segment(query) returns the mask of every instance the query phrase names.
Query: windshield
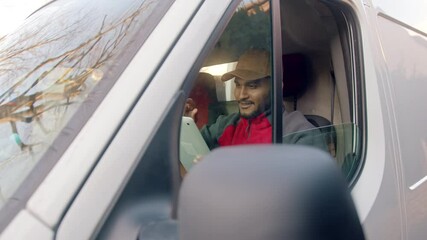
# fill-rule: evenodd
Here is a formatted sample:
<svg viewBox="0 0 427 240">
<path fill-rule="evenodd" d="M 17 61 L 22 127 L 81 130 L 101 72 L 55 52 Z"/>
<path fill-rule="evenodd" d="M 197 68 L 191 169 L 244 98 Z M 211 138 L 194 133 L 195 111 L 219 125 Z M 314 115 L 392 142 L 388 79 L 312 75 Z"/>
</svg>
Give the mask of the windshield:
<svg viewBox="0 0 427 240">
<path fill-rule="evenodd" d="M 146 38 L 169 5 L 171 1 L 145 0 L 95 0 L 91 1 L 77 0 L 73 1 L 55 1 L 31 15 L 16 31 L 0 39 L 0 207 L 6 202 L 36 164 L 45 159 L 50 148 L 59 157 L 93 112 Z M 59 146 L 54 144 L 57 138 L 65 135 L 68 139 Z M 66 127 L 75 116 L 79 117 L 72 127 Z"/>
</svg>

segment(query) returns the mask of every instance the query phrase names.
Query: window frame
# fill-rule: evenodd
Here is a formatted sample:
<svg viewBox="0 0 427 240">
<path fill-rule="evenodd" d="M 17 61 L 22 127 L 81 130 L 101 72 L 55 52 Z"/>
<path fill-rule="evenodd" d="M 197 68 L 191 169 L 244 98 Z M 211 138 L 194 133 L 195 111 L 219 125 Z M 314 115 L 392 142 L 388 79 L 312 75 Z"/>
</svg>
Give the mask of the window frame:
<svg viewBox="0 0 427 240">
<path fill-rule="evenodd" d="M 271 7 L 272 33 L 272 48 L 273 84 L 273 101 L 272 103 L 273 107 L 272 111 L 273 123 L 273 144 L 282 144 L 283 128 L 282 124 L 283 120 L 283 97 L 282 93 L 283 81 L 283 75 L 282 52 L 282 39 L 281 24 L 280 1 L 278 0 L 270 0 Z"/>
<path fill-rule="evenodd" d="M 359 131 L 357 135 L 359 140 L 357 143 L 355 151 L 359 153 L 358 158 L 359 164 L 351 177 L 348 181 L 349 188 L 353 189 L 357 182 L 363 170 L 364 164 L 365 166 L 367 147 L 367 120 L 365 78 L 365 72 L 363 64 L 364 60 L 363 56 L 362 33 L 358 18 L 352 6 L 347 3 L 337 3 L 330 0 L 324 2 L 330 9 L 335 18 L 337 25 L 342 47 L 344 62 L 349 93 L 351 119 L 353 124 L 358 127 Z"/>
</svg>

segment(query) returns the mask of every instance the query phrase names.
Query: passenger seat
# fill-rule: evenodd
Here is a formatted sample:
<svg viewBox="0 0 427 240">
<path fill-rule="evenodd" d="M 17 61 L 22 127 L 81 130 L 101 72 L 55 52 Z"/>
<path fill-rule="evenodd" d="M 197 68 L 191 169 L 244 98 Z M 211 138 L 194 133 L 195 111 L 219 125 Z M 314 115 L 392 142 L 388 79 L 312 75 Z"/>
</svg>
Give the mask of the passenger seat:
<svg viewBox="0 0 427 240">
<path fill-rule="evenodd" d="M 286 109 L 289 111 L 293 111 L 298 110 L 298 99 L 304 94 L 311 82 L 311 70 L 309 62 L 306 56 L 300 53 L 294 53 L 290 54 L 286 54 L 282 56 L 283 72 L 283 88 L 282 92 L 284 101 L 293 101 L 293 109 Z M 325 141 L 328 146 L 329 151 L 334 158 L 337 138 L 335 130 L 330 121 L 324 117 L 317 115 L 304 115 L 308 121 L 325 135 Z"/>
</svg>

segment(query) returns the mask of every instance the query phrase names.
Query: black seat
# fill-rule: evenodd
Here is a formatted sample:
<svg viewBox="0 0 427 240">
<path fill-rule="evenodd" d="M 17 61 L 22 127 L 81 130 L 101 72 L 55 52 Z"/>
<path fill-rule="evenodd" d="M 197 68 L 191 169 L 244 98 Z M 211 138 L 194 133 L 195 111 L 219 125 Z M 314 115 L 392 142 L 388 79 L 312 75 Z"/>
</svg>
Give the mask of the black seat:
<svg viewBox="0 0 427 240">
<path fill-rule="evenodd" d="M 308 121 L 316 127 L 320 128 L 323 127 L 332 125 L 330 121 L 327 119 L 321 116 L 317 115 L 304 115 Z"/>
</svg>

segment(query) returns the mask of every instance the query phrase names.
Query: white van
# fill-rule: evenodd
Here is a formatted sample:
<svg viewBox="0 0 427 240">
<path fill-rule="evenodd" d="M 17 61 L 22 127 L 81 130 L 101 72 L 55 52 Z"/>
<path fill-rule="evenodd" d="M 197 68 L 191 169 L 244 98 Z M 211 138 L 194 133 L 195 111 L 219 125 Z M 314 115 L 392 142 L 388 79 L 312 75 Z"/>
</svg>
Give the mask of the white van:
<svg viewBox="0 0 427 240">
<path fill-rule="evenodd" d="M 240 56 L 250 49 L 261 49 L 269 53 L 269 95 L 265 110 L 269 115 L 269 143 L 276 145 L 301 143 L 294 139 L 302 133 L 313 139 L 323 141 L 326 147 L 308 156 L 316 160 L 316 153 L 327 154 L 340 169 L 350 191 L 366 239 L 425 239 L 427 217 L 427 115 L 423 112 L 427 73 L 427 32 L 424 2 L 413 0 L 414 4 L 371 0 L 133 0 L 112 1 L 57 0 L 49 3 L 29 16 L 20 28 L 0 39 L 0 239 L 179 239 L 179 218 L 176 214 L 181 181 L 191 175 L 193 163 L 205 158 L 197 146 L 179 133 L 190 135 L 181 122 L 188 98 L 192 98 L 198 108 L 198 116 L 192 130 L 214 125 L 221 115 L 239 115 L 239 105 L 234 81 L 221 81 L 223 75 L 236 68 Z M 282 113 L 300 113 L 311 127 L 300 131 L 287 131 L 288 125 Z M 261 147 L 262 162 L 270 158 L 266 144 L 235 149 L 241 152 L 241 159 L 250 158 L 247 149 Z M 311 153 L 311 148 L 297 148 L 297 153 Z M 217 147 L 209 156 L 226 148 Z M 257 233 L 262 226 L 250 226 Z M 204 74 L 211 76 L 203 80 L 198 77 Z M 207 185 L 205 196 L 212 194 Z"/>
</svg>

